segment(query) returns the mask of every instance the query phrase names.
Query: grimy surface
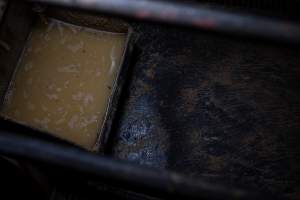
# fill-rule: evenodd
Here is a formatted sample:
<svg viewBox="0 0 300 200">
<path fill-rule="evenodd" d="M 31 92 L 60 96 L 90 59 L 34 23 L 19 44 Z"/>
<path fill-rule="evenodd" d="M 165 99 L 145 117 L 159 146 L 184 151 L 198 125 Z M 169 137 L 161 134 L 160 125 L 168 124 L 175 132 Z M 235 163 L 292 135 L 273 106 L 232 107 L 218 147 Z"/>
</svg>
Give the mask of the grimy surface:
<svg viewBox="0 0 300 200">
<path fill-rule="evenodd" d="M 300 133 L 300 52 L 296 49 L 290 49 L 280 46 L 265 44 L 247 39 L 243 40 L 219 37 L 198 32 L 186 31 L 175 28 L 152 25 L 145 25 L 135 24 L 134 28 L 138 37 L 137 48 L 141 50 L 137 57 L 128 81 L 128 88 L 124 93 L 124 101 L 119 112 L 119 119 L 115 124 L 109 152 L 116 158 L 126 160 L 143 165 L 164 169 L 172 170 L 193 177 L 197 177 L 228 185 L 234 185 L 258 191 L 264 191 L 283 195 L 292 199 L 299 199 L 300 173 Z"/>
<path fill-rule="evenodd" d="M 111 93 L 119 69 L 125 46 L 126 34 L 120 34 L 97 31 L 92 29 L 75 26 L 51 19 L 47 24 L 39 23 L 33 30 L 11 83 L 10 88 L 6 94 L 5 101 L 2 111 L 3 116 L 12 120 L 50 133 L 60 138 L 64 139 L 88 149 L 93 149 L 102 126 Z"/>
</svg>

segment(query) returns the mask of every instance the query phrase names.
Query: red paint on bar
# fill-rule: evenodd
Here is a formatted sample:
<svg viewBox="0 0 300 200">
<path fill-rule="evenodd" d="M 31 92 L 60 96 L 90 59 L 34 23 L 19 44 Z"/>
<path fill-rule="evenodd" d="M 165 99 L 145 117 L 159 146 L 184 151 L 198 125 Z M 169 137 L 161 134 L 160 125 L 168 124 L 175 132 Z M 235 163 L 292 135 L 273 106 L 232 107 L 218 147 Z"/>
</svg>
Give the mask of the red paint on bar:
<svg viewBox="0 0 300 200">
<path fill-rule="evenodd" d="M 149 11 L 145 11 L 141 10 L 143 11 L 139 11 L 136 13 L 136 17 L 141 18 L 146 18 L 152 15 L 151 14 Z"/>
<path fill-rule="evenodd" d="M 201 19 L 193 21 L 193 25 L 204 28 L 208 29 L 212 29 L 216 27 L 217 23 L 215 21 L 204 19 Z"/>
</svg>

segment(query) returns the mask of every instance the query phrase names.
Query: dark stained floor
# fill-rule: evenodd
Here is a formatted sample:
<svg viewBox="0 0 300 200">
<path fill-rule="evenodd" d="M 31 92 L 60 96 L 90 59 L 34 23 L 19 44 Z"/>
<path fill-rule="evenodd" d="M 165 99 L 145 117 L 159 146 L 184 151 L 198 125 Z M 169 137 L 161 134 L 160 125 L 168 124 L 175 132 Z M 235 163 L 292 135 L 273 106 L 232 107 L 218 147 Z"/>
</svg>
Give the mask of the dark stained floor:
<svg viewBox="0 0 300 200">
<path fill-rule="evenodd" d="M 142 25 L 133 24 L 138 38 L 137 47 L 140 51 L 135 64 L 131 66 L 131 71 L 128 78 L 128 87 L 123 94 L 124 101 L 120 107 L 120 115 L 114 126 L 110 151 L 114 157 L 153 167 L 172 170 L 195 177 L 200 177 L 211 181 L 282 194 L 293 199 L 300 196 L 299 164 L 300 120 L 300 51 L 296 49 L 291 50 L 285 47 L 259 43 L 246 39 L 235 40 L 213 36 L 199 32 L 181 31 L 175 28 L 147 25 Z"/>
</svg>

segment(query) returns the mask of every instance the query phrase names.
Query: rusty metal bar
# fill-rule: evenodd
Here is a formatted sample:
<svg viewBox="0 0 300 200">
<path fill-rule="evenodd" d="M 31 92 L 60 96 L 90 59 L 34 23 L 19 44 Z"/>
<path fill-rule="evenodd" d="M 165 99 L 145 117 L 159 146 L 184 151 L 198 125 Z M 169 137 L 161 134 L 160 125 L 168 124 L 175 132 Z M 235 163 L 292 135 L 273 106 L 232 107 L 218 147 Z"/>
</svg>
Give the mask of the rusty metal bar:
<svg viewBox="0 0 300 200">
<path fill-rule="evenodd" d="M 110 14 L 133 18 L 139 20 L 143 20 L 159 22 L 176 25 L 184 26 L 202 30 L 207 30 L 217 32 L 226 33 L 231 35 L 248 36 L 296 45 L 300 46 L 300 25 L 264 17 L 260 17 L 249 15 L 234 14 L 223 10 L 212 9 L 198 5 L 194 5 L 181 3 L 175 3 L 153 0 L 73 0 L 30 0 L 33 2 L 47 3 L 55 5 L 63 6 Z"/>
<path fill-rule="evenodd" d="M 208 199 L 212 200 L 217 199 L 266 199 L 266 198 L 251 192 L 210 183 L 201 180 L 193 179 L 163 170 L 158 170 L 108 158 L 90 153 L 80 149 L 69 146 L 64 146 L 40 139 L 22 136 L 12 132 L 0 131 L 0 153 L 11 156 L 16 156 L 34 160 L 64 168 L 79 173 L 89 174 L 92 179 L 104 180 L 120 187 L 133 190 L 160 197 L 170 198 L 199 199 Z"/>
</svg>

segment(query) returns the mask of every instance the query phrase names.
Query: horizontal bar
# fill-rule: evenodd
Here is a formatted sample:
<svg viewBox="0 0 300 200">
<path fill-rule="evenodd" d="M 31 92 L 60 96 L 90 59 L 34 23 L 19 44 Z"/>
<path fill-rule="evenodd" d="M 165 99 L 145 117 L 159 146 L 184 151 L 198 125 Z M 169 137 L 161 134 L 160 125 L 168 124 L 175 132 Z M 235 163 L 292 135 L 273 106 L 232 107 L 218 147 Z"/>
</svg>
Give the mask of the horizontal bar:
<svg viewBox="0 0 300 200">
<path fill-rule="evenodd" d="M 163 197 L 185 197 L 189 199 L 208 199 L 212 200 L 217 199 L 260 199 L 258 195 L 241 190 L 213 184 L 200 180 L 190 179 L 178 174 L 166 171 L 154 169 L 133 164 L 123 161 L 116 160 L 95 154 L 70 146 L 66 146 L 40 139 L 23 136 L 9 132 L 0 131 L 0 153 L 7 155 L 18 156 L 69 169 L 88 174 L 94 178 L 105 180 L 118 185 L 130 187 L 130 189 L 139 190 L 151 194 L 156 194 Z"/>
<path fill-rule="evenodd" d="M 161 22 L 171 24 L 185 26 L 203 30 L 209 30 L 243 36 L 249 36 L 296 45 L 300 46 L 300 26 L 289 22 L 255 16 L 230 13 L 223 10 L 212 9 L 198 5 L 192 5 L 184 3 L 174 3 L 156 0 L 30 0 L 34 2 L 48 3 L 56 5 L 88 10 L 104 13 L 124 16 L 136 19 Z"/>
</svg>

